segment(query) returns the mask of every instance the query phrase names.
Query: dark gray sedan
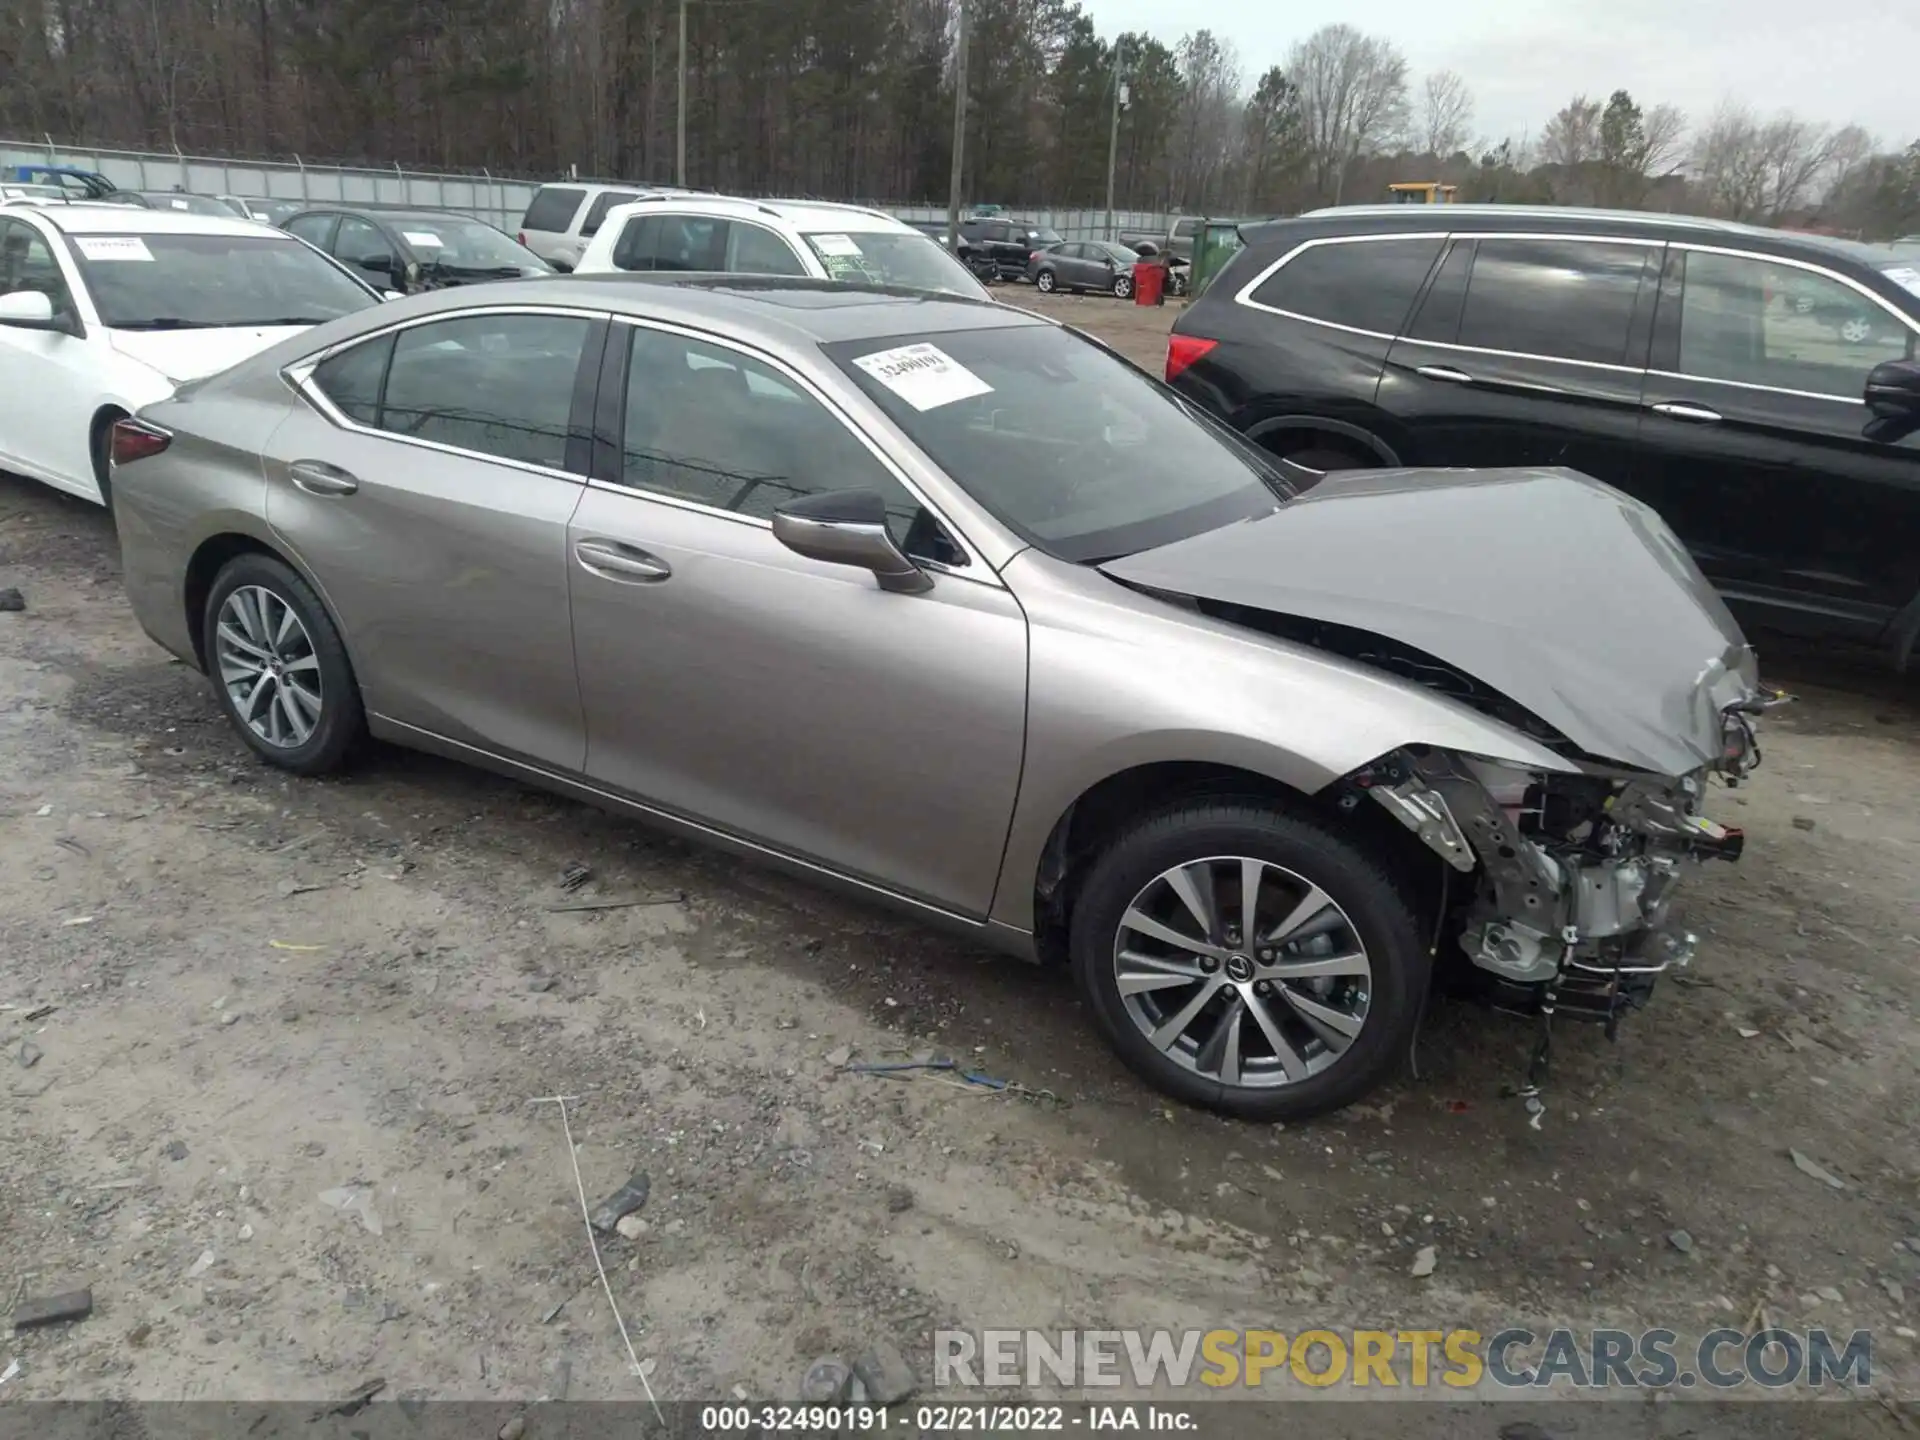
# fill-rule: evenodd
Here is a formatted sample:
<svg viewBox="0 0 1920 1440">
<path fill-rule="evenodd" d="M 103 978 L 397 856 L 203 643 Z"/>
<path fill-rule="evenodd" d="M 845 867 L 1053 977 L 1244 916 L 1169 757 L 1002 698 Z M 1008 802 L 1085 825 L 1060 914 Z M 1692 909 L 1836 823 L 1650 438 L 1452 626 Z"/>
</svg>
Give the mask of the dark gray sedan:
<svg viewBox="0 0 1920 1440">
<path fill-rule="evenodd" d="M 1042 293 L 1067 290 L 1077 294 L 1092 290 L 1109 293 L 1119 298 L 1130 298 L 1133 292 L 1133 265 L 1141 258 L 1126 246 L 1110 241 L 1061 242 L 1033 253 L 1029 260 L 1027 277 Z"/>
</svg>

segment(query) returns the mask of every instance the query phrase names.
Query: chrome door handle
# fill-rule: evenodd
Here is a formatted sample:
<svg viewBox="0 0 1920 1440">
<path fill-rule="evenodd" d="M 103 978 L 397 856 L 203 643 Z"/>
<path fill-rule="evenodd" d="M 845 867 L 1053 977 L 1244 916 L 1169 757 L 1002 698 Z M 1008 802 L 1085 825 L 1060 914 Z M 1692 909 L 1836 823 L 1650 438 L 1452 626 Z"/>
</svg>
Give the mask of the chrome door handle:
<svg viewBox="0 0 1920 1440">
<path fill-rule="evenodd" d="M 1434 365 L 1417 367 L 1415 373 L 1425 378 L 1437 381 L 1456 384 L 1473 384 L 1473 379 L 1469 374 L 1452 367 Z"/>
<path fill-rule="evenodd" d="M 290 478 L 298 488 L 317 496 L 334 497 L 350 495 L 358 489 L 358 480 L 348 472 L 320 461 L 302 460 L 291 463 L 289 470 Z"/>
<path fill-rule="evenodd" d="M 1653 412 L 1673 419 L 1705 424 L 1718 424 L 1724 419 L 1719 413 L 1705 407 L 1682 402 L 1661 402 L 1649 406 Z"/>
<path fill-rule="evenodd" d="M 584 568 L 613 580 L 647 583 L 657 582 L 670 577 L 672 570 L 665 562 L 637 548 L 613 541 L 588 539 L 577 542 L 574 548 L 575 557 Z"/>
</svg>

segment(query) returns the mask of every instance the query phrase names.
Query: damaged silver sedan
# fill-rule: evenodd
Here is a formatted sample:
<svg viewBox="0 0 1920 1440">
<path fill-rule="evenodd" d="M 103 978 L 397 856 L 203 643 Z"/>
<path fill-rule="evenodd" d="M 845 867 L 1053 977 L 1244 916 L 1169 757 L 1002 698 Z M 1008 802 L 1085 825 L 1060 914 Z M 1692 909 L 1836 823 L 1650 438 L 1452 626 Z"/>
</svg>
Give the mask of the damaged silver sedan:
<svg viewBox="0 0 1920 1440">
<path fill-rule="evenodd" d="M 345 765 L 369 736 L 469 760 L 822 879 L 1018 954 L 1070 965 L 1104 1034 L 1139 1075 L 1174 1097 L 1252 1119 L 1303 1117 L 1354 1101 L 1406 1056 L 1439 966 L 1466 973 L 1539 1026 L 1529 1093 L 1544 1076 L 1553 1017 L 1615 1022 L 1691 951 L 1672 899 L 1691 864 L 1738 857 L 1742 836 L 1708 817 L 1710 786 L 1737 783 L 1758 760 L 1755 718 L 1772 700 L 1734 623 L 1660 519 L 1636 502 L 1570 471 L 1290 473 L 1092 340 L 998 304 L 800 281 L 566 279 L 415 297 L 310 331 L 115 427 L 113 489 L 131 600 L 148 633 L 207 674 L 240 739 L 267 762 L 312 775 Z"/>
</svg>

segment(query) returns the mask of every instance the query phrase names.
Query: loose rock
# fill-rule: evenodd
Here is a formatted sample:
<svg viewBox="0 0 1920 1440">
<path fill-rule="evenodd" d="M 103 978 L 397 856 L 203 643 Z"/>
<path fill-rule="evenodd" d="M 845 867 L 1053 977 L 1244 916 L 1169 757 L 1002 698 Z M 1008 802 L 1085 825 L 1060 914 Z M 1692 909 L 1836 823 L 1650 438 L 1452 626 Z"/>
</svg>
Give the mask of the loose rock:
<svg viewBox="0 0 1920 1440">
<path fill-rule="evenodd" d="M 912 1208 L 915 1202 L 913 1192 L 906 1186 L 893 1186 L 888 1190 L 887 1201 L 888 1210 L 892 1213 L 902 1213 Z"/>
<path fill-rule="evenodd" d="M 21 1067 L 31 1069 L 43 1056 L 43 1050 L 31 1041 L 23 1039 L 20 1044 L 17 1054 L 17 1062 Z"/>
<path fill-rule="evenodd" d="M 1848 1188 L 1845 1182 L 1805 1155 L 1797 1150 L 1790 1150 L 1789 1154 L 1794 1165 L 1803 1173 L 1837 1190 L 1844 1190 Z"/>
<path fill-rule="evenodd" d="M 526 1423 L 523 1417 L 517 1415 L 512 1417 L 502 1425 L 497 1433 L 499 1440 L 521 1440 L 525 1433 Z"/>
<path fill-rule="evenodd" d="M 23 594 L 18 588 L 9 587 L 0 590 L 0 612 L 17 612 L 24 611 L 25 605 Z"/>
<path fill-rule="evenodd" d="M 1669 1243 L 1678 1251 L 1684 1254 L 1691 1253 L 1694 1247 L 1694 1242 L 1689 1232 L 1682 1229 L 1671 1232 L 1668 1236 Z"/>
<path fill-rule="evenodd" d="M 615 1225 L 616 1233 L 623 1238 L 630 1240 L 638 1240 L 652 1228 L 646 1220 L 637 1215 L 630 1214 L 620 1218 Z"/>
<path fill-rule="evenodd" d="M 646 1172 L 637 1172 L 622 1186 L 600 1204 L 590 1217 L 593 1228 L 604 1233 L 615 1233 L 620 1220 L 643 1207 L 650 1193 L 650 1181 Z"/>
<path fill-rule="evenodd" d="M 1804 816 L 1793 816 L 1791 822 L 1794 828 L 1804 831 L 1813 831 L 1816 827 L 1815 822 L 1812 818 Z"/>
<path fill-rule="evenodd" d="M 187 1278 L 194 1279 L 206 1273 L 216 1262 L 216 1254 L 211 1248 L 202 1251 L 187 1271 Z"/>
<path fill-rule="evenodd" d="M 188 1153 L 188 1148 L 183 1141 L 176 1139 L 168 1142 L 162 1149 L 161 1153 L 166 1159 L 176 1162 L 184 1160 Z"/>
<path fill-rule="evenodd" d="M 897 1348 L 889 1342 L 883 1340 L 876 1342 L 854 1362 L 855 1380 L 863 1386 L 872 1401 L 882 1406 L 891 1405 L 913 1394 L 918 1385 L 915 1374 Z"/>
<path fill-rule="evenodd" d="M 846 1066 L 851 1059 L 853 1049 L 849 1046 L 840 1046 L 826 1054 L 825 1058 L 828 1064 L 837 1068 Z"/>
<path fill-rule="evenodd" d="M 852 1373 L 849 1367 L 837 1357 L 825 1356 L 811 1363 L 803 1376 L 800 1387 L 800 1401 L 811 1404 L 830 1404 L 842 1398 Z"/>
<path fill-rule="evenodd" d="M 553 991 L 559 983 L 555 977 L 544 975 L 537 975 L 530 978 L 526 983 L 526 990 L 531 993 L 547 993 Z"/>
<path fill-rule="evenodd" d="M 91 1312 L 92 1300 L 90 1287 L 45 1297 L 34 1297 L 23 1300 L 14 1311 L 13 1326 L 16 1330 L 88 1318 Z"/>
<path fill-rule="evenodd" d="M 1880 1282 L 1883 1289 L 1896 1306 L 1905 1306 L 1905 1296 L 1904 1287 L 1896 1280 L 1890 1277 L 1882 1277 Z"/>
<path fill-rule="evenodd" d="M 1434 1273 L 1437 1263 L 1437 1249 L 1433 1246 L 1425 1246 L 1417 1249 L 1410 1275 L 1414 1278 L 1426 1278 Z"/>
</svg>

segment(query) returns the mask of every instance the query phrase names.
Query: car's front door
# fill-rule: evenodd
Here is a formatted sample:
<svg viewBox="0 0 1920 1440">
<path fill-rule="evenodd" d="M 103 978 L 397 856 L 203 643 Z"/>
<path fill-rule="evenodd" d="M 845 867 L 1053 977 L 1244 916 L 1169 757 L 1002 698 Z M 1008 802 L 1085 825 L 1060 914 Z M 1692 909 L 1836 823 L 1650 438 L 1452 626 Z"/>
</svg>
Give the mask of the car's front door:
<svg viewBox="0 0 1920 1440">
<path fill-rule="evenodd" d="M 1376 394 L 1376 404 L 1400 422 L 1405 440 L 1401 459 L 1417 466 L 1567 466 L 1628 490 L 1633 486 L 1639 425 L 1639 401 L 1662 249 L 1657 242 L 1561 236 L 1455 235 L 1420 304 L 1390 350 Z"/>
<path fill-rule="evenodd" d="M 99 357 L 86 340 L 61 331 L 0 325 L 0 394 L 10 398 L 0 404 L 0 463 L 80 494 L 94 493 L 88 438 L 99 392 Z M 73 284 L 46 236 L 24 220 L 0 218 L 0 294 L 34 290 L 47 296 L 56 318 L 75 325 L 80 321 Z"/>
<path fill-rule="evenodd" d="M 575 772 L 584 761 L 585 738 L 571 645 L 566 528 L 582 493 L 590 452 L 590 397 L 606 327 L 597 317 L 546 311 L 509 311 L 418 323 L 336 352 L 312 371 L 302 386 L 318 402 L 296 405 L 266 446 L 267 518 L 320 586 L 342 628 L 369 711 L 381 718 L 498 754 Z"/>
<path fill-rule="evenodd" d="M 589 775 L 660 809 L 972 919 L 987 914 L 1018 784 L 1026 705 L 1027 627 L 1020 606 L 978 559 L 969 558 L 843 418 L 789 368 L 716 341 L 639 324 L 615 328 L 603 381 L 594 476 L 568 534 L 575 646 L 587 723 Z M 777 505 L 813 492 L 865 488 L 883 493 L 907 551 L 947 564 L 922 594 L 885 592 L 866 571 L 800 558 L 775 539 L 769 521 Z"/>
<path fill-rule="evenodd" d="M 1675 244 L 1666 267 L 1641 427 L 1653 500 L 1717 585 L 1772 628 L 1878 639 L 1897 610 L 1920 596 L 1920 438 L 1907 423 L 1876 420 L 1863 403 L 1867 375 L 1877 363 L 1915 356 L 1916 327 L 1891 306 L 1848 278 L 1813 265 L 1707 245 Z"/>
<path fill-rule="evenodd" d="M 347 215 L 341 217 L 332 245 L 334 256 L 353 269 L 368 283 L 383 289 L 404 289 L 406 281 L 404 263 L 392 241 L 378 226 L 357 216 Z"/>
</svg>

